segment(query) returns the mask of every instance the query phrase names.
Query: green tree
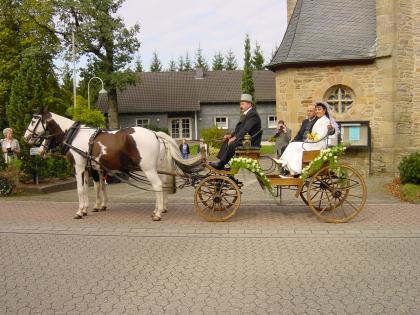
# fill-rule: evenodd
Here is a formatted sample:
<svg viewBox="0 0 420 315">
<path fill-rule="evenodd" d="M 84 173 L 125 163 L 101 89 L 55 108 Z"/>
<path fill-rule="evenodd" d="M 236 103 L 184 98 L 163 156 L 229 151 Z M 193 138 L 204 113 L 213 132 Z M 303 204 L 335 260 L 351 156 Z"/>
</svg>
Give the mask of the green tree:
<svg viewBox="0 0 420 315">
<path fill-rule="evenodd" d="M 196 52 L 196 57 L 195 62 L 194 64 L 195 68 L 200 67 L 204 69 L 204 70 L 208 70 L 208 68 L 209 68 L 206 60 L 203 55 L 200 45 Z"/>
<path fill-rule="evenodd" d="M 150 71 L 153 72 L 161 72 L 162 70 L 162 64 L 159 58 L 157 53 L 155 52 L 154 51 L 152 61 L 150 67 Z"/>
<path fill-rule="evenodd" d="M 176 63 L 172 58 L 169 62 L 168 71 L 173 72 L 177 70 Z"/>
<path fill-rule="evenodd" d="M 238 67 L 237 63 L 236 58 L 233 53 L 232 50 L 229 50 L 225 58 L 225 64 L 224 66 L 225 70 L 236 70 Z"/>
<path fill-rule="evenodd" d="M 264 61 L 265 63 L 264 57 L 260 46 L 257 41 L 256 44 L 256 46 L 253 52 L 252 63 L 253 69 L 258 70 L 264 70 Z"/>
<path fill-rule="evenodd" d="M 19 71 L 24 53 L 27 48 L 42 48 L 44 53 L 44 58 L 51 60 L 58 53 L 58 40 L 56 36 L 47 31 L 32 20 L 25 11 L 29 8 L 36 7 L 35 13 L 38 20 L 47 25 L 53 25 L 52 18 L 53 13 L 49 2 L 41 2 L 39 3 L 34 0 L 24 0 L 20 1 L 12 0 L 2 0 L 0 3 L 0 130 L 7 126 L 7 120 L 6 109 L 10 100 L 12 85 Z M 56 82 L 50 81 L 52 88 L 59 89 Z M 52 80 L 56 80 L 52 76 Z"/>
<path fill-rule="evenodd" d="M 137 72 L 143 72 L 143 67 L 141 57 L 140 55 L 137 55 L 135 63 L 135 66 L 134 71 Z"/>
<path fill-rule="evenodd" d="M 180 56 L 178 59 L 178 71 L 185 71 L 185 63 L 183 57 L 184 56 Z"/>
<path fill-rule="evenodd" d="M 255 91 L 254 84 L 252 75 L 252 71 L 251 54 L 250 39 L 248 34 L 246 34 L 245 42 L 244 47 L 244 65 L 242 78 L 241 87 L 242 93 L 251 94 L 253 98 L 254 102 L 254 106 L 255 104 L 255 95 L 254 97 Z"/>
<path fill-rule="evenodd" d="M 224 68 L 224 58 L 220 52 L 219 52 L 215 54 L 212 61 L 212 70 L 223 70 Z"/>
<path fill-rule="evenodd" d="M 67 51 L 71 52 L 71 37 L 72 31 L 75 31 L 75 39 L 78 53 L 84 55 L 89 55 L 100 63 L 101 75 L 105 83 L 105 88 L 108 92 L 108 104 L 109 124 L 111 128 L 119 128 L 117 89 L 123 89 L 128 85 L 133 85 L 137 82 L 134 72 L 127 66 L 133 61 L 134 55 L 138 50 L 140 44 L 136 36 L 139 31 L 139 25 L 137 24 L 130 28 L 126 27 L 122 19 L 117 13 L 124 0 L 62 0 L 54 2 L 56 11 L 55 12 L 56 28 L 52 28 L 40 22 L 33 16 L 32 12 L 28 10 L 27 14 L 33 18 L 38 24 L 41 24 L 51 32 L 62 36 L 64 45 Z"/>
<path fill-rule="evenodd" d="M 193 70 L 191 60 L 188 52 L 186 52 L 185 59 L 184 67 L 184 71 L 191 71 Z"/>
</svg>

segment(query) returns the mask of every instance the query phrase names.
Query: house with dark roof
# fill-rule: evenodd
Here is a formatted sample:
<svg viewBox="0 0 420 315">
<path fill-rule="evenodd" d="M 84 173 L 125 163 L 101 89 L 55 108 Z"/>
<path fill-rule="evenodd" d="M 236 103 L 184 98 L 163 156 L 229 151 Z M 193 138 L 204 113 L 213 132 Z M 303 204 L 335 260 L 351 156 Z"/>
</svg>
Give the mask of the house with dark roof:
<svg viewBox="0 0 420 315">
<path fill-rule="evenodd" d="M 123 91 L 118 91 L 119 117 L 121 127 L 136 126 L 148 126 L 152 125 L 162 128 L 167 128 L 170 135 L 176 139 L 199 139 L 201 130 L 215 125 L 227 131 L 232 131 L 239 120 L 240 113 L 239 108 L 239 103 L 241 92 L 241 86 L 242 70 L 226 71 L 204 71 L 197 69 L 196 71 L 184 72 L 147 72 L 137 73 L 138 83 L 134 86 L 130 86 Z M 270 71 L 254 71 L 253 76 L 256 94 L 257 109 L 261 117 L 264 139 L 271 137 L 276 126 L 275 99 L 275 83 L 274 74 Z M 106 97 L 99 97 L 97 106 L 106 112 Z"/>
<path fill-rule="evenodd" d="M 378 172 L 395 172 L 402 157 L 420 148 L 420 1 L 402 0 L 288 0 L 288 26 L 280 46 L 272 60 L 267 67 L 275 73 L 276 87 L 276 113 L 286 121 L 293 132 L 297 131 L 301 122 L 305 117 L 307 105 L 319 100 L 329 102 L 333 117 L 342 124 L 342 137 L 352 143 L 356 149 L 346 154 L 347 160 L 366 173 L 370 170 Z M 367 147 L 370 136 L 370 150 L 362 149 Z"/>
</svg>

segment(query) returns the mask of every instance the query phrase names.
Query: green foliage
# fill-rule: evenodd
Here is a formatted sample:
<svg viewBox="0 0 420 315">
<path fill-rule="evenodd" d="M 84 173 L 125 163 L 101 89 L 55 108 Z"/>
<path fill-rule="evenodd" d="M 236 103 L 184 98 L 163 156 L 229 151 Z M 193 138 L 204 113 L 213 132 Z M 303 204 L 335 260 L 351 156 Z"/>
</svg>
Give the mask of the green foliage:
<svg viewBox="0 0 420 315">
<path fill-rule="evenodd" d="M 80 54 L 93 56 L 91 61 L 99 64 L 100 73 L 95 73 L 95 75 L 100 77 L 104 80 L 105 88 L 108 92 L 109 122 L 111 128 L 118 128 L 119 124 L 118 117 L 118 110 L 117 89 L 123 89 L 129 85 L 134 85 L 136 82 L 134 73 L 129 66 L 140 46 L 137 36 L 140 29 L 139 23 L 129 28 L 125 26 L 123 19 L 118 12 L 124 0 L 106 0 L 100 1 L 82 0 L 76 1 L 72 0 L 54 1 L 56 15 L 55 16 L 56 26 L 53 32 L 62 34 L 65 48 L 70 54 L 71 50 L 71 34 L 75 29 L 75 40 L 77 44 L 77 50 Z"/>
<path fill-rule="evenodd" d="M 136 58 L 135 64 L 135 68 L 134 71 L 137 72 L 143 72 L 143 67 L 141 57 L 139 54 Z"/>
<path fill-rule="evenodd" d="M 270 155 L 275 153 L 275 146 L 273 145 L 267 145 L 265 146 L 261 146 L 260 151 L 261 154 L 270 154 Z"/>
<path fill-rule="evenodd" d="M 14 136 L 19 140 L 23 135 L 25 130 L 32 118 L 32 115 L 42 107 L 43 103 L 43 96 L 42 75 L 39 71 L 44 67 L 42 58 L 42 54 L 35 50 L 28 50 L 24 56 L 19 72 L 14 81 L 12 87 L 10 99 L 7 109 L 7 115 L 10 127 L 14 130 Z"/>
<path fill-rule="evenodd" d="M 271 183 L 264 173 L 262 169 L 257 160 L 249 158 L 241 157 L 233 157 L 229 162 L 229 164 L 232 170 L 237 171 L 242 168 L 247 170 L 255 174 L 260 184 L 263 189 L 267 189 L 272 195 L 272 196 L 276 196 L 275 195 L 274 191 L 271 185 Z"/>
<path fill-rule="evenodd" d="M 69 177 L 73 175 L 73 166 L 65 159 L 60 157 L 50 156 L 44 159 L 38 156 L 22 156 L 22 160 L 21 169 L 25 174 L 23 177 L 29 180 L 33 174 L 37 173 L 39 179 L 53 178 L 57 178 L 64 179 Z"/>
<path fill-rule="evenodd" d="M 209 66 L 208 66 L 207 62 L 202 53 L 202 49 L 199 47 L 196 52 L 196 56 L 195 65 L 194 63 L 195 68 L 199 67 L 205 69 L 203 70 L 208 70 Z"/>
<path fill-rule="evenodd" d="M 184 67 L 184 71 L 192 71 L 193 69 L 191 60 L 188 52 L 186 52 L 185 59 Z"/>
<path fill-rule="evenodd" d="M 66 115 L 71 117 L 73 121 L 79 121 L 83 124 L 93 127 L 100 128 L 105 128 L 105 118 L 101 111 L 96 109 L 90 109 L 82 102 L 77 102 L 77 108 L 69 107 L 66 113 Z"/>
<path fill-rule="evenodd" d="M 225 130 L 220 129 L 215 125 L 211 127 L 206 129 L 201 129 L 200 133 L 205 142 L 209 144 L 209 146 L 210 146 L 221 149 L 220 148 L 222 145 L 222 139 L 225 134 Z"/>
<path fill-rule="evenodd" d="M 233 53 L 232 50 L 229 50 L 225 58 L 225 64 L 224 66 L 225 70 L 236 70 L 238 67 L 236 58 Z"/>
<path fill-rule="evenodd" d="M 252 61 L 252 65 L 255 70 L 264 70 L 264 57 L 260 46 L 257 41 L 253 54 Z"/>
<path fill-rule="evenodd" d="M 6 178 L 0 176 L 0 197 L 6 197 L 10 195 L 13 189 L 13 186 L 11 182 Z"/>
<path fill-rule="evenodd" d="M 161 72 L 162 70 L 162 64 L 156 52 L 153 52 L 153 57 L 152 62 L 150 66 L 150 72 Z"/>
<path fill-rule="evenodd" d="M 401 183 L 403 184 L 410 183 L 420 185 L 420 152 L 415 152 L 403 158 L 399 165 L 398 170 L 399 168 Z"/>
<path fill-rule="evenodd" d="M 328 163 L 330 170 L 339 170 L 338 163 L 338 156 L 345 154 L 346 147 L 340 144 L 340 145 L 328 148 L 320 151 L 320 155 L 313 159 L 309 165 L 302 169 L 302 173 L 299 178 L 305 180 L 321 169 L 324 165 Z"/>
<path fill-rule="evenodd" d="M 247 34 L 245 39 L 244 50 L 245 48 L 244 57 L 244 66 L 241 85 L 241 89 L 242 93 L 244 93 L 252 95 L 254 102 L 254 106 L 256 105 L 255 100 L 255 92 L 254 83 L 252 75 L 251 53 L 250 40 L 249 35 Z"/>
<path fill-rule="evenodd" d="M 150 124 L 145 128 L 158 132 L 158 131 L 165 132 L 163 133 L 169 134 L 169 132 L 168 128 L 160 127 L 156 125 L 152 124 Z"/>
<path fill-rule="evenodd" d="M 169 69 L 167 70 L 172 72 L 177 70 L 176 66 L 176 62 L 174 60 L 170 60 L 168 68 Z"/>
<path fill-rule="evenodd" d="M 401 191 L 403 195 L 405 200 L 410 202 L 419 203 L 420 203 L 420 185 L 412 184 L 413 183 L 409 183 L 407 184 L 401 185 Z"/>
<path fill-rule="evenodd" d="M 224 59 L 223 55 L 219 52 L 215 54 L 212 61 L 212 70 L 223 70 L 224 68 Z"/>
</svg>

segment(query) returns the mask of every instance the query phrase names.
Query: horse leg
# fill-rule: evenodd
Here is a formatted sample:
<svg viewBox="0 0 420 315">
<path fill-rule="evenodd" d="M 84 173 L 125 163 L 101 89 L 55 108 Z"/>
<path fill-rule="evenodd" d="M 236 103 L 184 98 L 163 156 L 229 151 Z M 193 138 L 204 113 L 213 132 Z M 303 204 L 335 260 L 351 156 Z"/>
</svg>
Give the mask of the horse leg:
<svg viewBox="0 0 420 315">
<path fill-rule="evenodd" d="M 84 174 L 83 179 L 84 177 L 84 182 L 83 186 L 84 194 L 83 192 L 84 199 L 82 212 L 83 216 L 87 216 L 87 212 L 89 205 L 88 192 L 89 174 L 86 170 L 83 174 Z"/>
<path fill-rule="evenodd" d="M 108 198 L 107 193 L 105 181 L 101 173 L 100 176 L 100 189 L 102 200 L 100 207 L 101 212 L 102 211 L 106 211 L 107 209 Z"/>
<path fill-rule="evenodd" d="M 92 172 L 92 176 L 94 183 L 94 189 L 96 198 L 94 207 L 92 210 L 92 212 L 98 212 L 100 209 L 102 203 L 101 184 L 101 178 L 100 180 L 101 175 L 98 171 L 94 170 Z"/>
<path fill-rule="evenodd" d="M 158 221 L 161 220 L 161 215 L 163 208 L 163 197 L 162 186 L 162 182 L 157 172 L 156 171 L 148 170 L 149 171 L 144 170 L 144 172 L 151 184 L 156 196 L 156 202 L 152 217 L 154 221 Z"/>
<path fill-rule="evenodd" d="M 79 203 L 79 207 L 74 218 L 75 219 L 80 219 L 83 217 L 83 213 L 85 202 L 85 198 L 84 193 L 85 195 L 86 190 L 84 186 L 85 181 L 84 176 L 85 178 L 85 172 L 80 170 L 76 169 L 76 174 L 77 188 Z"/>
</svg>

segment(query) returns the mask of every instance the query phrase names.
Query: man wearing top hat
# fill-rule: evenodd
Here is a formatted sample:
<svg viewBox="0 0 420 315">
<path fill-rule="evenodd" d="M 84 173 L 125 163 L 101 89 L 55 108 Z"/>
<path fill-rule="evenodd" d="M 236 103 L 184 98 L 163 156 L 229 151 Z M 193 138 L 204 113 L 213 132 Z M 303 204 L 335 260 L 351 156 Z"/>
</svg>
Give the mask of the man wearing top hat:
<svg viewBox="0 0 420 315">
<path fill-rule="evenodd" d="M 252 105 L 253 103 L 252 96 L 249 94 L 241 94 L 240 105 L 241 114 L 239 122 L 237 124 L 233 133 L 224 136 L 224 142 L 217 156 L 219 158 L 219 162 L 211 162 L 210 165 L 219 170 L 223 170 L 226 163 L 234 156 L 236 147 L 241 146 L 245 135 L 247 132 L 251 137 L 251 146 L 256 147 L 260 146 L 262 136 L 261 125 L 261 120 L 256 110 Z"/>
</svg>

